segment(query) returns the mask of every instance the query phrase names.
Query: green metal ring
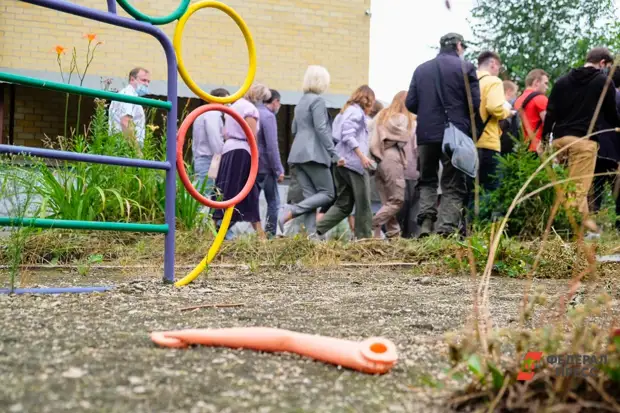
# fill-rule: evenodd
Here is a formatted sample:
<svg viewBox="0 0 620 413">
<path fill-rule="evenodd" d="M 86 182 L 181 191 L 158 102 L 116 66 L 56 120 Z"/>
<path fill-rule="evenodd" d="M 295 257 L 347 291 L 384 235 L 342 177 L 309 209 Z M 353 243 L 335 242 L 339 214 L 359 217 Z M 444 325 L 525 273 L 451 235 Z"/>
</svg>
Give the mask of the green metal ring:
<svg viewBox="0 0 620 413">
<path fill-rule="evenodd" d="M 148 22 L 154 25 L 164 25 L 176 20 L 180 18 L 186 11 L 190 3 L 190 0 L 182 0 L 178 8 L 173 12 L 169 15 L 164 17 L 152 17 L 145 14 L 141 12 L 135 8 L 126 0 L 116 0 L 117 2 L 126 12 L 137 20 L 141 21 Z"/>
</svg>

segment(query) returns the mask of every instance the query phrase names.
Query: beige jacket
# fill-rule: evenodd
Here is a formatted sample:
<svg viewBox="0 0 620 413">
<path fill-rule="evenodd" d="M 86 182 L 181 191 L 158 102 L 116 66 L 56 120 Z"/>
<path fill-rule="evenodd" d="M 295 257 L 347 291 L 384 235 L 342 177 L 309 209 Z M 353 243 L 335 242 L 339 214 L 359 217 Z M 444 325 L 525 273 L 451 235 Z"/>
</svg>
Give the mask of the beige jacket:
<svg viewBox="0 0 620 413">
<path fill-rule="evenodd" d="M 409 122 L 407 116 L 400 114 L 393 116 L 383 125 L 376 125 L 376 119 L 372 122 L 371 127 L 370 152 L 379 162 L 383 159 L 385 150 L 394 146 L 398 147 L 403 167 L 406 168 L 410 154 L 405 150 L 409 145 L 413 131 L 409 130 L 408 125 Z"/>
</svg>

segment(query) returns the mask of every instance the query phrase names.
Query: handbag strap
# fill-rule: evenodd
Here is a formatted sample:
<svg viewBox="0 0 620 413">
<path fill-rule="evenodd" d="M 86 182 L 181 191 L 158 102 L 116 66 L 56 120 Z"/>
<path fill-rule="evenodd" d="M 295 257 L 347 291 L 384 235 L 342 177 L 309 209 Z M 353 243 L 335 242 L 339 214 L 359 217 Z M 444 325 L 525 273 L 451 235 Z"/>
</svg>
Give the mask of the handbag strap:
<svg viewBox="0 0 620 413">
<path fill-rule="evenodd" d="M 478 138 L 480 138 L 483 134 L 485 129 L 492 117 L 492 115 L 488 115 L 487 119 L 485 121 L 481 130 L 480 131 Z"/>
<path fill-rule="evenodd" d="M 478 138 L 480 138 L 483 134 L 485 129 L 492 117 L 492 115 L 488 114 L 487 118 L 483 124 L 482 128 L 479 133 Z M 477 80 L 480 80 L 490 75 L 486 74 L 482 76 Z"/>
<path fill-rule="evenodd" d="M 437 58 L 435 58 L 435 63 L 437 70 L 437 75 L 435 80 L 435 84 L 439 99 L 445 114 L 447 123 L 451 122 L 444 101 L 444 91 L 443 82 L 441 82 L 441 72 L 439 63 Z M 479 133 L 478 137 L 482 136 L 482 135 L 492 116 L 489 115 L 485 121 L 482 128 Z M 482 78 L 489 75 L 485 75 L 480 78 Z"/>
</svg>

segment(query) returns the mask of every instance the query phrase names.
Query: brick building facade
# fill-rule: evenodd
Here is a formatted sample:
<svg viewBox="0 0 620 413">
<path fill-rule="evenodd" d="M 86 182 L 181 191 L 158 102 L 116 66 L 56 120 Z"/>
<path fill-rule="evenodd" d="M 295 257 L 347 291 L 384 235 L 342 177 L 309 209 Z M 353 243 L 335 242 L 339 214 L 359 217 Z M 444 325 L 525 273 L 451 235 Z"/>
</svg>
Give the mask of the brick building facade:
<svg viewBox="0 0 620 413">
<path fill-rule="evenodd" d="M 370 20 L 365 12 L 370 6 L 370 0 L 227 0 L 227 4 L 236 10 L 248 24 L 256 43 L 258 62 L 257 80 L 281 92 L 284 106 L 278 117 L 283 147 L 291 143 L 287 128 L 292 118 L 293 107 L 301 96 L 301 85 L 305 68 L 311 64 L 321 64 L 330 70 L 332 83 L 325 97 L 330 108 L 340 108 L 355 87 L 368 82 Z M 100 89 L 104 79 L 111 79 L 111 88 L 119 89 L 127 85 L 127 73 L 135 66 L 144 66 L 152 72 L 151 93 L 156 97 L 166 95 L 166 59 L 161 45 L 151 36 L 16 1 L 3 1 L 0 7 L 0 71 L 62 82 L 54 49 L 59 44 L 69 50 L 62 58 L 65 73 L 68 69 L 72 48 L 76 46 L 79 63 L 83 69 L 87 43 L 85 33 L 96 33 L 101 44 L 84 80 L 84 86 Z M 247 50 L 243 37 L 233 21 L 223 13 L 212 9 L 201 9 L 190 18 L 184 32 L 183 57 L 189 71 L 196 82 L 207 91 L 215 87 L 224 87 L 233 92 L 243 83 L 247 69 Z M 61 93 L 0 83 L 0 118 L 2 125 L 2 143 L 39 147 L 45 135 L 53 137 L 64 133 L 65 95 Z M 144 13 L 155 16 L 167 15 L 178 6 L 178 0 L 136 0 L 131 3 Z M 76 124 L 76 97 L 72 95 L 68 123 L 73 127 L 86 124 L 92 112 L 92 99 L 83 98 L 82 120 Z M 197 107 L 201 103 L 179 78 L 180 110 L 190 98 L 189 107 Z M 75 0 L 77 4 L 101 10 L 108 10 L 104 0 Z M 160 27 L 172 39 L 175 26 L 174 22 Z M 128 16 L 119 6 L 118 15 Z M 77 79 L 74 75 L 72 83 L 76 84 Z"/>
</svg>

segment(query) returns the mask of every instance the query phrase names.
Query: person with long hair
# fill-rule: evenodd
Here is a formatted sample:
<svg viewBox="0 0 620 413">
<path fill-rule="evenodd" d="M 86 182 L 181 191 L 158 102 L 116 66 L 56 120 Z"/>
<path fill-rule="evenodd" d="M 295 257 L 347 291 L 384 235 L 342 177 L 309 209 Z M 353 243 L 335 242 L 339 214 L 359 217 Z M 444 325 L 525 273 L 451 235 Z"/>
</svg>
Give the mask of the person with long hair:
<svg viewBox="0 0 620 413">
<path fill-rule="evenodd" d="M 386 224 L 386 238 L 397 238 L 400 234 L 400 227 L 397 216 L 404 203 L 405 195 L 405 170 L 409 161 L 412 156 L 411 139 L 414 134 L 415 116 L 406 109 L 405 102 L 407 91 L 401 91 L 394 97 L 390 106 L 379 113 L 371 131 L 370 150 L 371 155 L 377 160 L 376 183 L 382 205 L 373 218 L 372 225 L 376 239 L 381 237 L 381 227 Z"/>
<path fill-rule="evenodd" d="M 298 203 L 284 206 L 278 221 L 279 226 L 282 232 L 286 223 L 299 216 L 305 216 L 305 229 L 309 234 L 315 231 L 317 209 L 332 202 L 334 198 L 334 187 L 330 170 L 331 165 L 339 160 L 332 138 L 332 133 L 326 104 L 324 99 L 321 95 L 329 88 L 330 76 L 327 70 L 320 66 L 309 66 L 304 77 L 303 86 L 304 95 L 296 107 L 292 127 L 292 132 L 295 137 L 288 158 L 288 162 L 295 171 L 296 177 L 303 194 L 304 200 Z"/>
<path fill-rule="evenodd" d="M 376 100 L 371 111 L 368 116 L 369 120 L 368 125 L 369 132 L 371 130 L 372 124 L 376 116 L 384 107 L 380 101 Z M 316 218 L 317 222 L 321 220 L 325 214 L 334 203 L 336 199 L 328 205 L 324 206 L 320 208 Z M 354 216 L 355 210 L 354 206 L 352 213 L 347 218 L 348 223 L 351 234 L 355 233 L 354 232 L 355 224 Z M 334 163 L 332 166 L 332 175 L 334 172 L 336 167 Z M 333 192 L 336 193 L 336 188 Z M 333 187 L 335 188 L 335 182 Z M 372 197 L 372 191 L 371 193 L 371 199 Z"/>
<path fill-rule="evenodd" d="M 231 199 L 238 194 L 245 185 L 249 175 L 251 164 L 251 153 L 247 138 L 241 126 L 230 115 L 225 115 L 225 141 L 222 151 L 222 155 L 215 184 L 225 200 Z M 266 86 L 257 83 L 252 85 L 244 97 L 232 104 L 231 108 L 239 114 L 248 124 L 255 137 L 260 127 L 260 115 L 257 106 L 270 98 L 271 92 Z M 254 186 L 245 199 L 236 205 L 231 221 L 231 227 L 238 222 L 250 222 L 259 237 L 264 238 L 264 233 L 262 229 L 259 211 L 259 203 L 260 187 L 256 181 Z M 213 220 L 220 223 L 223 218 L 224 210 L 218 208 L 213 215 Z M 212 196 L 215 201 L 218 195 Z"/>
<path fill-rule="evenodd" d="M 369 136 L 368 131 L 368 115 L 372 110 L 375 100 L 375 93 L 368 85 L 363 85 L 356 90 L 346 103 L 334 121 L 333 128 L 333 138 L 336 143 L 336 150 L 340 158 L 334 173 L 337 194 L 335 203 L 317 224 L 316 235 L 320 237 L 326 233 L 350 215 L 355 205 L 355 223 L 354 234 L 356 239 L 370 238 L 372 234 L 372 213 L 370 195 L 370 182 L 368 169 L 373 167 L 374 162 L 368 157 Z"/>
</svg>

